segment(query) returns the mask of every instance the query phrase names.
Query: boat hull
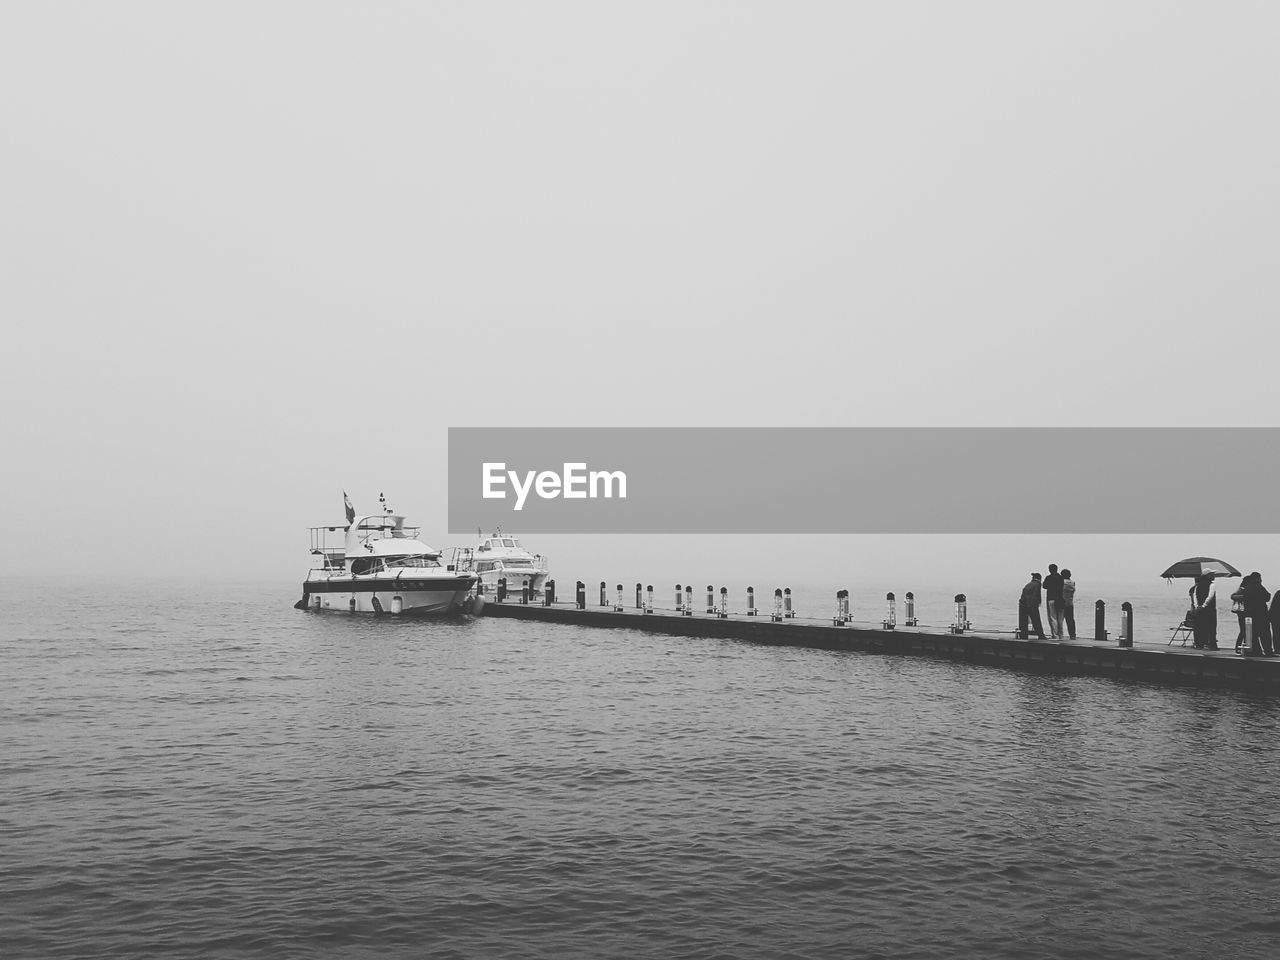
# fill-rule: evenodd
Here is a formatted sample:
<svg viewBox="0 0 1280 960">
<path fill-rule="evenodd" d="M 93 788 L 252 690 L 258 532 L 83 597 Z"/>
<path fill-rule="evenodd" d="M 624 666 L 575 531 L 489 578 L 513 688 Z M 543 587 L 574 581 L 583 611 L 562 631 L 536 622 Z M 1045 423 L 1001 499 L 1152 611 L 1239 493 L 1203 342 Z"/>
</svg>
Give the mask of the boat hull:
<svg viewBox="0 0 1280 960">
<path fill-rule="evenodd" d="M 412 577 L 356 577 L 344 576 L 307 579 L 303 584 L 303 598 L 296 605 L 299 609 L 408 616 L 445 615 L 464 611 L 476 578 L 470 575 L 434 578 Z"/>
<path fill-rule="evenodd" d="M 495 594 L 500 580 L 505 578 L 508 595 L 519 596 L 523 587 L 528 586 L 532 596 L 543 596 L 549 574 L 548 570 L 537 570 L 505 569 L 483 572 L 478 575 L 484 588 L 484 593 L 490 595 Z"/>
</svg>

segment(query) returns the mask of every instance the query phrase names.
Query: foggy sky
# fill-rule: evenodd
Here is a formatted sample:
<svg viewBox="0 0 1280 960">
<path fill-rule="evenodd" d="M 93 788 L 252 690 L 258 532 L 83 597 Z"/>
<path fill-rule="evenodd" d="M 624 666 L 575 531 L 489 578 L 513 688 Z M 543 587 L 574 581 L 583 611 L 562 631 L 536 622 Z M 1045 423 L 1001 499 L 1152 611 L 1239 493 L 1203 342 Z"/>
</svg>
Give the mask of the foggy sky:
<svg viewBox="0 0 1280 960">
<path fill-rule="evenodd" d="M 5 5 L 0 20 L 0 310 L 6 333 L 0 356 L 0 489 L 15 535 L 0 564 L 5 576 L 59 572 L 303 578 L 309 525 L 341 521 L 342 489 L 371 511 L 381 490 L 437 547 L 445 544 L 445 437 L 448 426 L 1027 426 L 1277 426 L 1280 405 L 1276 326 L 1280 159 L 1274 46 L 1280 12 L 1269 4 L 767 3 L 119 3 Z M 826 567 L 947 577 L 960 565 L 1014 581 L 1060 555 L 1103 576 L 1145 578 L 1183 555 L 1216 554 L 1280 581 L 1276 538 L 1002 538 L 841 537 L 761 538 L 548 537 L 538 543 L 564 578 L 681 579 L 670 557 L 716 578 Z M 1106 469 L 1063 455 L 1059 463 L 992 465 L 1026 473 Z M 1222 463 L 1222 484 L 1204 497 L 1230 497 L 1233 465 Z"/>
</svg>

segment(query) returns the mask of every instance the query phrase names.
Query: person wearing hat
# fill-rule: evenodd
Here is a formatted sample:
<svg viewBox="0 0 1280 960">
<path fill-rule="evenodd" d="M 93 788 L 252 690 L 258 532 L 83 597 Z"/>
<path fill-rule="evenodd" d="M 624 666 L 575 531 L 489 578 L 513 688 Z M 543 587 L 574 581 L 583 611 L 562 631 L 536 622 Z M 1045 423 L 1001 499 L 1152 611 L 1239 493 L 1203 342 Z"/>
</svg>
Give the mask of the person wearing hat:
<svg viewBox="0 0 1280 960">
<path fill-rule="evenodd" d="M 1042 624 L 1040 613 L 1041 597 L 1041 574 L 1035 571 L 1031 576 L 1031 580 L 1022 588 L 1019 604 L 1019 625 L 1018 636 L 1024 639 L 1029 638 L 1028 623 L 1034 628 L 1038 639 L 1042 640 L 1046 639 Z"/>
</svg>

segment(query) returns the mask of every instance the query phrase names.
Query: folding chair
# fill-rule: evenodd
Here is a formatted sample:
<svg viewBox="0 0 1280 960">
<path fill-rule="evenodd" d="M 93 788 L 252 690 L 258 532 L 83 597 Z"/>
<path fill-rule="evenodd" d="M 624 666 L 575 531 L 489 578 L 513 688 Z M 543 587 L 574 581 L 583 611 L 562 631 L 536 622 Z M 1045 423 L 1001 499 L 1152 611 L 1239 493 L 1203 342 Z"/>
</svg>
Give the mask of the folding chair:
<svg viewBox="0 0 1280 960">
<path fill-rule="evenodd" d="M 1184 616 L 1183 621 L 1173 628 L 1173 632 L 1170 640 L 1169 645 L 1176 641 L 1181 641 L 1181 645 L 1184 646 L 1188 640 L 1194 640 L 1195 609 L 1189 609 Z"/>
</svg>

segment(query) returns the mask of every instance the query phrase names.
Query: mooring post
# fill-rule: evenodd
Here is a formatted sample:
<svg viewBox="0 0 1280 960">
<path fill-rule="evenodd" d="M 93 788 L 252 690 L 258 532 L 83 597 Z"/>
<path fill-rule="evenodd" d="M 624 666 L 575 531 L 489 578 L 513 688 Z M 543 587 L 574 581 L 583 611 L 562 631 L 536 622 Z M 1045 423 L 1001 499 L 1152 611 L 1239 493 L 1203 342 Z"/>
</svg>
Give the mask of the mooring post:
<svg viewBox="0 0 1280 960">
<path fill-rule="evenodd" d="M 638 581 L 635 585 L 635 605 L 637 609 L 643 609 L 642 594 L 642 584 Z"/>
<path fill-rule="evenodd" d="M 606 592 L 607 588 L 605 581 L 600 581 L 600 606 L 607 606 Z"/>
<path fill-rule="evenodd" d="M 792 595 L 790 587 L 784 589 L 784 618 L 794 618 L 795 615 L 792 604 Z"/>
<path fill-rule="evenodd" d="M 1245 616 L 1244 642 L 1241 650 L 1251 654 L 1254 649 L 1254 626 L 1252 616 Z"/>
<path fill-rule="evenodd" d="M 772 622 L 781 622 L 783 618 L 782 613 L 782 589 L 775 589 L 773 613 L 771 615 Z"/>
<path fill-rule="evenodd" d="M 882 622 L 882 628 L 891 630 L 896 628 L 896 601 L 894 592 L 890 592 L 886 594 L 887 608 L 886 615 Z"/>
<path fill-rule="evenodd" d="M 530 589 L 527 583 L 523 583 L 521 589 L 521 601 L 522 605 L 528 605 L 530 597 Z"/>
<path fill-rule="evenodd" d="M 961 593 L 954 596 L 955 608 L 955 621 L 951 628 L 951 632 L 955 634 L 962 634 L 969 630 L 971 625 L 967 617 L 967 598 L 965 594 Z"/>
<path fill-rule="evenodd" d="M 648 584 L 646 595 L 646 601 L 643 610 L 644 614 L 653 614 L 653 586 Z"/>
<path fill-rule="evenodd" d="M 754 592 L 753 587 L 749 586 L 747 589 L 747 616 L 755 616 L 756 614 Z"/>
<path fill-rule="evenodd" d="M 1094 642 L 1101 643 L 1107 643 L 1108 634 L 1105 626 L 1106 620 L 1106 605 L 1104 600 L 1098 599 L 1095 605 L 1095 633 Z"/>
<path fill-rule="evenodd" d="M 676 612 L 682 612 L 683 596 L 683 589 L 681 584 L 677 583 L 675 586 L 675 608 Z"/>
<path fill-rule="evenodd" d="M 544 589 L 544 606 L 550 607 L 554 604 L 555 596 L 555 581 L 549 578 Z"/>
<path fill-rule="evenodd" d="M 707 597 L 706 614 L 712 614 L 715 612 L 714 599 L 714 589 L 712 585 L 707 585 Z"/>
<path fill-rule="evenodd" d="M 1119 640 L 1119 646 L 1124 647 L 1132 647 L 1134 637 L 1133 610 L 1131 602 L 1126 601 L 1121 604 L 1121 628 Z"/>
<path fill-rule="evenodd" d="M 585 610 L 586 602 L 586 589 L 584 581 L 576 581 L 576 585 L 575 589 L 576 593 L 575 599 L 576 599 L 577 608 L 581 610 Z"/>
<path fill-rule="evenodd" d="M 727 602 L 727 587 L 720 587 L 720 596 L 719 619 L 728 619 Z"/>
<path fill-rule="evenodd" d="M 836 609 L 833 618 L 833 626 L 840 627 L 844 626 L 845 619 L 844 615 L 845 599 L 847 591 L 839 589 L 836 593 Z"/>
<path fill-rule="evenodd" d="M 913 592 L 909 591 L 905 594 L 904 601 L 904 625 L 913 627 L 918 626 L 918 621 L 915 615 L 915 609 L 914 596 Z"/>
<path fill-rule="evenodd" d="M 617 599 L 614 608 L 614 612 L 624 612 L 623 601 L 623 584 L 617 584 L 616 589 Z"/>
<path fill-rule="evenodd" d="M 507 590 L 506 578 L 503 577 L 498 579 L 496 598 L 497 602 L 501 603 L 505 601 Z"/>
<path fill-rule="evenodd" d="M 693 616 L 693 589 L 692 585 L 686 585 L 683 612 L 683 616 Z"/>
</svg>

